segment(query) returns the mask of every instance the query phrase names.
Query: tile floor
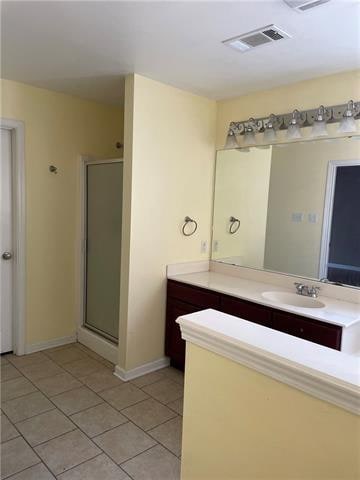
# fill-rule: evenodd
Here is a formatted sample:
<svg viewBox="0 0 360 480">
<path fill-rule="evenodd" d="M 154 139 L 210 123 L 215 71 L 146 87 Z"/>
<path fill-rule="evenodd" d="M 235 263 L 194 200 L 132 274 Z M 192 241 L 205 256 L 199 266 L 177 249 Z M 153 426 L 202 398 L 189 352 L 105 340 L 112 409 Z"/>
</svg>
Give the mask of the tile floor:
<svg viewBox="0 0 360 480">
<path fill-rule="evenodd" d="M 10 354 L 1 357 L 1 479 L 26 480 L 180 480 L 183 380 L 182 373 L 169 367 L 125 383 L 112 374 L 113 365 L 82 345 L 77 343 L 20 357 Z"/>
</svg>

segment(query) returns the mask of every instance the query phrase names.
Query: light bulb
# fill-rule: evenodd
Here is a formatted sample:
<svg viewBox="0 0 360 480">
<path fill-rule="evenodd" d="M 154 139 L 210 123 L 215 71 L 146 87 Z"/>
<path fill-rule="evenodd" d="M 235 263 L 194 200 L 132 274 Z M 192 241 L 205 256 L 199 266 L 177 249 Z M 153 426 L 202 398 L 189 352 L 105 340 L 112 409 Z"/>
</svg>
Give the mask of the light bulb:
<svg viewBox="0 0 360 480">
<path fill-rule="evenodd" d="M 326 126 L 326 120 L 325 116 L 326 114 L 326 110 L 325 108 L 322 104 L 319 108 L 315 118 L 314 121 L 311 133 L 311 136 L 314 137 L 328 136 L 328 134 Z"/>
<path fill-rule="evenodd" d="M 244 144 L 247 145 L 252 145 L 256 143 L 254 129 L 253 131 L 252 127 L 247 127 L 245 131 L 244 138 Z"/>
<path fill-rule="evenodd" d="M 339 125 L 338 130 L 339 133 L 351 133 L 356 131 L 357 130 L 356 123 L 354 118 L 355 108 L 353 100 L 350 100 L 347 105 L 347 108 L 344 113 Z"/>
<path fill-rule="evenodd" d="M 225 149 L 232 149 L 239 148 L 239 145 L 237 141 L 236 136 L 233 131 L 233 130 L 230 129 L 227 136 L 225 145 Z"/>
<path fill-rule="evenodd" d="M 287 138 L 290 139 L 297 139 L 302 137 L 302 136 L 299 125 L 299 121 L 300 113 L 298 110 L 294 110 L 292 114 L 292 117 L 289 124 L 287 132 Z"/>
</svg>

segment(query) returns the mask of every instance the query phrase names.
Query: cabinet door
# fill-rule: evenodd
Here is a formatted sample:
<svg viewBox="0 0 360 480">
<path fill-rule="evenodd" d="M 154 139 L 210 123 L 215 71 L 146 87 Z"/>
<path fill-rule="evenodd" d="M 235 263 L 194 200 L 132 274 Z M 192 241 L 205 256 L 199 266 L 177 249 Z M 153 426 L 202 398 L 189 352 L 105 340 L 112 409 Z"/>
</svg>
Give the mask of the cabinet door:
<svg viewBox="0 0 360 480">
<path fill-rule="evenodd" d="M 174 281 L 175 280 L 168 280 L 167 289 L 167 296 L 181 301 L 198 307 L 203 307 L 198 309 L 201 310 L 210 308 L 214 309 L 218 309 L 220 304 L 220 294 L 213 291 L 190 285 Z"/>
<path fill-rule="evenodd" d="M 183 315 L 193 313 L 203 309 L 198 307 L 187 304 L 172 298 L 168 298 L 167 304 L 166 321 L 165 351 L 165 354 L 170 357 L 172 365 L 183 369 L 185 361 L 185 348 L 186 342 L 181 337 L 181 332 L 180 327 L 176 322 L 177 318 Z"/>
<path fill-rule="evenodd" d="M 341 342 L 342 328 L 337 326 L 299 316 L 284 312 L 274 311 L 273 314 L 273 328 L 280 331 L 287 333 L 312 342 L 320 344 L 333 349 L 340 350 Z"/>
<path fill-rule="evenodd" d="M 270 309 L 265 307 L 260 306 L 256 304 L 238 299 L 234 297 L 223 295 L 221 299 L 221 311 L 261 325 L 266 326 L 271 328 L 272 324 L 272 314 Z"/>
</svg>

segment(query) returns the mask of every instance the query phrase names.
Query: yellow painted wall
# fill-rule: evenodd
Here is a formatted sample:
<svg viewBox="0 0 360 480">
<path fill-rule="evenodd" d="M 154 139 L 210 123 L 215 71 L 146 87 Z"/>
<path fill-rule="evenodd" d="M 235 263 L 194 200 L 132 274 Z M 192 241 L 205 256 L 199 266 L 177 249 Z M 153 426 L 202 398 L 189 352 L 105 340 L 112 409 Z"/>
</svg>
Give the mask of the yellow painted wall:
<svg viewBox="0 0 360 480">
<path fill-rule="evenodd" d="M 122 139 L 123 113 L 120 108 L 105 105 L 7 80 L 1 80 L 1 116 L 23 121 L 25 125 L 26 208 L 26 263 L 26 344 L 33 344 L 71 335 L 75 333 L 80 298 L 78 285 L 79 275 L 79 223 L 80 203 L 79 180 L 80 171 L 79 154 L 86 154 L 102 157 L 119 157 L 119 151 L 115 147 L 115 142 Z M 58 175 L 49 173 L 48 167 L 52 164 L 58 167 Z"/>
<path fill-rule="evenodd" d="M 265 268 L 272 270 L 310 277 L 319 278 L 320 249 L 321 243 L 326 186 L 329 162 L 360 159 L 360 143 L 358 139 L 339 138 L 332 141 L 303 142 L 280 147 L 274 146 L 273 150 L 270 183 L 269 203 L 267 221 L 265 259 Z M 295 212 L 303 213 L 303 221 L 298 223 L 291 220 L 291 215 Z M 316 223 L 309 223 L 308 218 L 308 213 L 315 213 L 318 219 Z"/>
<path fill-rule="evenodd" d="M 240 265 L 248 265 L 263 269 L 267 215 L 272 149 L 258 149 L 254 148 L 249 151 L 239 150 L 225 150 L 217 152 L 214 208 L 213 241 L 217 243 L 217 250 L 212 252 L 212 259 L 222 259 L 232 257 Z M 240 220 L 239 230 L 234 234 L 229 234 L 229 219 L 232 215 Z"/>
<path fill-rule="evenodd" d="M 246 95 L 218 102 L 217 105 L 217 127 L 216 140 L 217 148 L 223 148 L 230 122 L 245 120 L 251 117 L 260 117 L 269 115 L 271 113 L 278 114 L 290 112 L 294 109 L 307 109 L 314 108 L 322 104 L 327 106 L 345 103 L 351 99 L 358 100 L 360 97 L 360 71 L 350 71 L 300 82 L 268 90 L 256 92 Z"/>
<path fill-rule="evenodd" d="M 164 355 L 165 306 L 166 300 L 166 264 L 203 259 L 208 259 L 209 253 L 201 253 L 201 239 L 210 242 L 213 178 L 215 151 L 214 145 L 216 114 L 216 102 L 137 75 L 128 77 L 126 83 L 124 177 L 127 184 L 124 191 L 124 216 L 123 221 L 125 232 L 123 256 L 128 257 L 129 265 L 122 261 L 122 283 L 121 290 L 127 296 L 120 299 L 123 305 L 120 309 L 120 337 L 125 333 L 119 349 L 119 365 L 127 370 L 158 359 Z M 186 214 L 198 220 L 198 231 L 191 237 L 184 237 L 181 233 L 181 227 Z"/>
<path fill-rule="evenodd" d="M 360 417 L 302 392 L 225 358 L 188 343 L 185 383 L 182 459 L 182 480 L 354 480 L 360 479 Z"/>
</svg>

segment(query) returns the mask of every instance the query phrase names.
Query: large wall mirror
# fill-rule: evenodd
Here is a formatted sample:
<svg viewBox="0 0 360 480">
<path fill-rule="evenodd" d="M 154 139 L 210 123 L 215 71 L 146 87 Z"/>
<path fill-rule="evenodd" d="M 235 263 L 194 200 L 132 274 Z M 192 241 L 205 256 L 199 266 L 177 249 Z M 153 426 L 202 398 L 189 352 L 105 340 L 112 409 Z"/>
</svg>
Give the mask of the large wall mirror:
<svg viewBox="0 0 360 480">
<path fill-rule="evenodd" d="M 217 152 L 214 203 L 212 259 L 230 264 L 290 274 L 318 280 L 322 279 L 349 286 L 360 287 L 360 137 L 352 137 L 280 144 L 259 148 L 224 150 Z"/>
</svg>

